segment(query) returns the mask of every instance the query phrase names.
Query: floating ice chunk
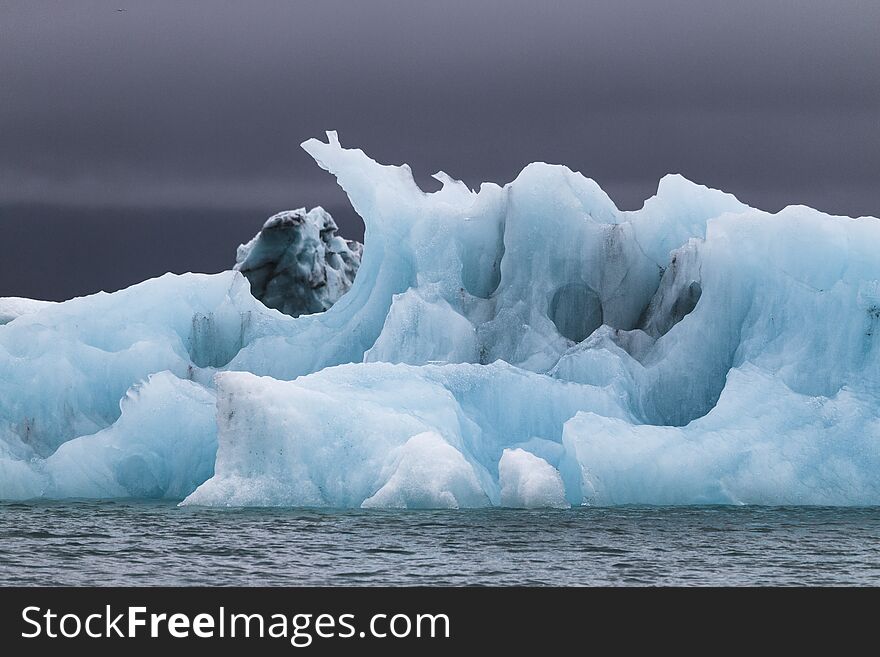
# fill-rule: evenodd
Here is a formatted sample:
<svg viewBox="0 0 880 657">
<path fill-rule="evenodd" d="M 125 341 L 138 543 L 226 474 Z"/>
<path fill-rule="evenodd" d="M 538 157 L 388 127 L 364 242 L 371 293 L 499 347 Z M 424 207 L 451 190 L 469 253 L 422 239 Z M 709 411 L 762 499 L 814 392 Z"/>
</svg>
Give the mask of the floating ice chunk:
<svg viewBox="0 0 880 657">
<path fill-rule="evenodd" d="M 570 506 L 566 500 L 564 487 L 559 472 L 545 460 L 521 448 L 504 450 L 499 464 L 500 504 L 507 507 L 526 508 L 566 508 Z"/>
<path fill-rule="evenodd" d="M 465 459 L 461 453 L 435 432 L 426 432 L 412 437 L 403 445 L 392 452 L 393 463 L 390 467 L 393 473 L 382 477 L 387 480 L 378 491 L 362 503 L 363 508 L 439 508 L 456 509 L 462 507 L 475 507 L 488 506 L 490 502 L 482 488 L 472 466 Z"/>
</svg>

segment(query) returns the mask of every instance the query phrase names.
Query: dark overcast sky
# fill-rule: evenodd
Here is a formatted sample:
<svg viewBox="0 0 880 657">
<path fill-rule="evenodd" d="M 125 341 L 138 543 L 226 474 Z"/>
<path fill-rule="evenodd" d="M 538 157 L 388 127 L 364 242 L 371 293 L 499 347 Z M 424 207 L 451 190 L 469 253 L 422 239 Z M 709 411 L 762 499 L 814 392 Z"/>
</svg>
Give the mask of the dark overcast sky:
<svg viewBox="0 0 880 657">
<path fill-rule="evenodd" d="M 564 163 L 596 179 L 623 209 L 639 208 L 664 173 L 680 172 L 692 180 L 731 191 L 750 204 L 773 211 L 795 202 L 846 215 L 880 214 L 880 2 L 851 0 L 626 1 L 572 2 L 364 0 L 306 2 L 76 1 L 3 0 L 0 11 L 0 294 L 58 298 L 118 287 L 167 271 L 215 271 L 231 266 L 237 244 L 254 233 L 268 214 L 281 209 L 322 204 L 337 216 L 345 232 L 357 238 L 362 230 L 336 183 L 297 146 L 302 140 L 336 128 L 344 145 L 359 146 L 381 162 L 409 162 L 420 181 L 440 168 L 474 186 L 484 180 L 507 182 L 530 160 Z"/>
</svg>

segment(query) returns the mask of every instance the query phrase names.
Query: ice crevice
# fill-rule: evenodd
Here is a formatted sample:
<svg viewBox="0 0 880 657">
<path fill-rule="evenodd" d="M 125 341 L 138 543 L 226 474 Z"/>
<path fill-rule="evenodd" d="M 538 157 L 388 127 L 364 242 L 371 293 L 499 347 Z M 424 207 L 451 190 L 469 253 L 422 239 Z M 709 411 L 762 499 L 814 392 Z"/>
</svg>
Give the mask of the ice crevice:
<svg viewBox="0 0 880 657">
<path fill-rule="evenodd" d="M 308 140 L 302 147 L 337 179 L 366 225 L 366 248 L 338 237 L 332 218 L 319 208 L 276 214 L 238 254 L 235 270 L 213 275 L 165 275 L 121 291 L 52 304 L 0 300 L 6 323 L 0 326 L 0 499 L 164 497 L 198 505 L 268 505 L 384 508 L 559 507 L 586 504 L 880 504 L 880 258 L 880 220 L 831 216 L 797 205 L 772 214 L 748 207 L 732 196 L 673 175 L 662 178 L 657 193 L 638 211 L 620 211 L 594 181 L 564 167 L 534 162 L 505 187 L 486 182 L 475 191 L 441 172 L 436 193 L 419 190 L 408 167 L 381 165 L 328 132 L 328 141 Z"/>
</svg>

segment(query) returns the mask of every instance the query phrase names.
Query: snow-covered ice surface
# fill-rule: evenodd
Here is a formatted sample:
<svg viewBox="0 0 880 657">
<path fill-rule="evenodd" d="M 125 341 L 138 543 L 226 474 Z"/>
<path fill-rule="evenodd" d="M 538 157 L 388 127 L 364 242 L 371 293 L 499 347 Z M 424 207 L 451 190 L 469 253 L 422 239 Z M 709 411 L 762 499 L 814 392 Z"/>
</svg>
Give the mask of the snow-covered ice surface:
<svg viewBox="0 0 880 657">
<path fill-rule="evenodd" d="M 406 166 L 381 166 L 359 150 L 343 149 L 332 132 L 327 143 L 311 139 L 302 146 L 334 175 L 366 223 L 366 245 L 354 284 L 328 311 L 292 318 L 257 302 L 242 274 L 164 276 L 110 295 L 100 294 L 38 309 L 0 327 L 0 498 L 61 497 L 165 497 L 203 505 L 450 508 L 498 505 L 523 508 L 640 503 L 880 504 L 880 219 L 834 217 L 797 205 L 772 215 L 746 206 L 730 195 L 668 175 L 640 211 L 621 212 L 595 182 L 561 166 L 532 163 L 509 185 L 483 184 L 477 192 L 441 173 L 442 190 L 424 194 Z"/>
<path fill-rule="evenodd" d="M 54 302 L 17 297 L 0 297 L 0 325 L 6 324 L 20 316 L 42 309 L 52 304 Z"/>
</svg>

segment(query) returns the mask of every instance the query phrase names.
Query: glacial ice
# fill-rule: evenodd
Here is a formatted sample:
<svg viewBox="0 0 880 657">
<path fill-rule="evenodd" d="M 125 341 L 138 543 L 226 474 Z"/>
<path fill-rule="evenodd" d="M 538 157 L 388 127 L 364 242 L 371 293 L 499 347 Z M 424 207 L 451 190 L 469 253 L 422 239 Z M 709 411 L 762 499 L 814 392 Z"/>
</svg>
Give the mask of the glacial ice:
<svg viewBox="0 0 880 657">
<path fill-rule="evenodd" d="M 47 494 L 52 497 L 154 498 L 182 499 L 213 474 L 213 464 L 217 449 L 214 394 L 202 386 L 164 371 L 150 376 L 147 381 L 130 389 L 120 403 L 121 413 L 117 421 L 99 432 L 63 443 L 45 462 L 44 472 L 47 476 Z"/>
<path fill-rule="evenodd" d="M 772 214 L 747 207 L 730 195 L 667 175 L 641 210 L 621 212 L 595 182 L 562 166 L 532 163 L 509 185 L 483 184 L 477 192 L 439 172 L 440 191 L 421 192 L 407 166 L 382 166 L 330 134 L 327 142 L 309 140 L 302 146 L 338 180 L 366 225 L 366 244 L 354 283 L 329 309 L 293 318 L 268 307 L 302 295 L 279 264 L 295 253 L 309 253 L 299 264 L 313 272 L 342 250 L 282 248 L 264 231 L 240 252 L 237 270 L 274 272 L 257 284 L 235 271 L 214 275 L 166 275 L 121 291 L 35 308 L 0 327 L 0 498 L 65 497 L 164 497 L 195 505 L 458 508 L 490 505 L 527 508 L 595 504 L 880 504 L 880 219 L 831 216 L 797 205 Z M 334 260 L 330 269 L 349 282 L 354 273 Z"/>
<path fill-rule="evenodd" d="M 20 316 L 39 310 L 51 304 L 53 302 L 17 297 L 0 297 L 0 325 L 6 324 Z"/>
<path fill-rule="evenodd" d="M 266 305 L 292 316 L 326 311 L 331 306 L 350 289 L 361 260 L 362 246 L 359 242 L 346 240 L 337 234 L 337 226 L 331 215 L 321 208 L 317 207 L 307 212 L 305 208 L 278 213 L 267 220 L 260 231 L 250 242 L 239 246 L 234 269 L 241 272 L 250 281 L 252 294 Z"/>
<path fill-rule="evenodd" d="M 564 484 L 557 469 L 540 457 L 522 448 L 504 449 L 498 465 L 501 505 L 511 507 L 538 508 L 548 507 L 565 508 L 569 506 L 565 499 Z"/>
</svg>

